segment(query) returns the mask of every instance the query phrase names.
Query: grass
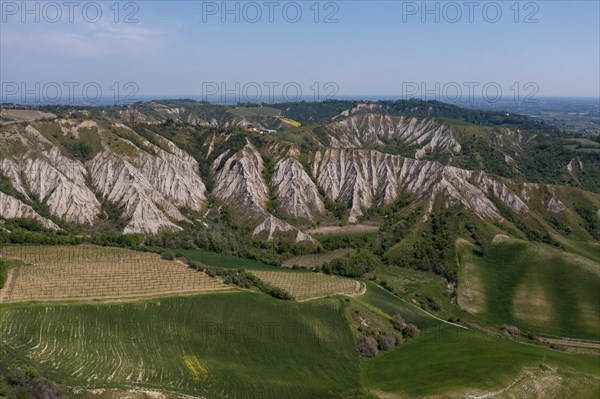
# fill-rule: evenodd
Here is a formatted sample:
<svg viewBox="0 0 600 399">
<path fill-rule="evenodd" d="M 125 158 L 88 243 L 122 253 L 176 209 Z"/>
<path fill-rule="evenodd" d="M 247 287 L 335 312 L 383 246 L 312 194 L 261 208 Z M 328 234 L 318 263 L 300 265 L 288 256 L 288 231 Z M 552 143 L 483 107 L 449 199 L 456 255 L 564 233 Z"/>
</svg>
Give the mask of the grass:
<svg viewBox="0 0 600 399">
<path fill-rule="evenodd" d="M 290 270 L 280 271 L 256 271 L 251 272 L 263 281 L 267 283 L 283 289 L 291 294 L 297 300 L 301 301 L 306 300 L 339 294 L 355 295 L 361 291 L 362 287 L 358 281 L 346 278 L 305 271 L 295 271 Z"/>
<path fill-rule="evenodd" d="M 599 388 L 600 357 L 565 353 L 449 325 L 432 317 L 411 302 L 416 290 L 428 295 L 443 294 L 443 281 L 438 277 L 415 271 L 383 266 L 377 270 L 377 275 L 396 287 L 403 299 L 397 297 L 372 282 L 366 282 L 366 294 L 350 298 L 327 298 L 306 302 L 280 301 L 258 293 L 235 290 L 199 295 L 175 296 L 116 303 L 7 303 L 0 305 L 0 365 L 34 366 L 45 376 L 69 386 L 114 389 L 122 392 L 131 387 L 212 398 L 230 397 L 291 398 L 335 398 L 363 388 L 409 397 L 489 393 L 508 387 L 507 393 L 516 397 L 532 396 L 530 389 L 542 389 L 538 396 L 561 398 L 570 396 L 593 397 Z M 461 243 L 461 260 L 471 262 L 485 287 L 485 310 L 479 317 L 499 324 L 499 319 L 517 320 L 512 308 L 520 282 L 541 282 L 548 295 L 552 313 L 567 317 L 573 303 L 565 300 L 564 309 L 553 300 L 560 286 L 563 296 L 581 292 L 591 295 L 589 271 L 568 260 L 576 255 L 555 252 L 532 252 L 531 244 L 513 240 L 491 245 L 489 256 L 481 258 L 472 253 L 466 257 L 471 244 Z M 353 280 L 304 271 L 275 268 L 255 261 L 198 250 L 183 251 L 187 257 L 212 266 L 248 269 L 265 281 L 294 292 L 298 299 L 331 294 L 356 287 Z M 387 326 L 392 315 L 400 314 L 405 321 L 416 324 L 421 332 L 420 337 L 372 359 L 359 360 L 356 339 L 352 327 L 351 310 L 357 310 L 375 326 Z M 38 248 L 34 246 L 4 247 L 29 263 L 58 261 L 66 257 L 84 264 L 109 257 L 118 263 L 141 256 L 158 256 L 124 249 L 87 246 Z M 489 294 L 498 292 L 510 294 L 490 299 Z M 551 328 L 564 328 L 563 324 L 550 323 Z M 570 275 L 559 274 L 566 267 Z M 554 274 L 561 280 L 552 283 Z"/>
<path fill-rule="evenodd" d="M 341 393 L 359 388 L 359 364 L 355 340 L 345 318 L 344 301 L 332 298 L 303 304 L 277 300 L 255 293 L 235 291 L 224 293 L 117 304 L 59 304 L 55 305 L 7 304 L 0 307 L 0 361 L 4 364 L 32 365 L 50 378 L 70 386 L 124 388 L 133 386 L 216 398 L 227 397 L 294 398 L 339 397 Z"/>
<path fill-rule="evenodd" d="M 584 138 L 568 138 L 567 141 L 573 142 L 580 146 L 587 147 L 596 148 L 600 148 L 600 143 Z"/>
<path fill-rule="evenodd" d="M 400 314 L 405 321 L 416 324 L 420 329 L 429 329 L 434 328 L 440 325 L 441 321 L 434 319 L 419 308 L 398 298 L 384 289 L 371 282 L 367 282 L 367 292 L 363 295 L 355 299 L 367 304 L 384 312 L 390 317 L 396 314 Z"/>
<path fill-rule="evenodd" d="M 435 329 L 423 332 L 419 338 L 391 351 L 365 362 L 362 374 L 364 384 L 369 388 L 380 391 L 415 397 L 438 395 L 445 397 L 458 397 L 460 393 L 478 393 L 498 390 L 508 385 L 526 368 L 554 370 L 554 374 L 576 370 L 576 378 L 587 383 L 586 390 L 572 390 L 569 396 L 584 398 L 595 398 L 600 385 L 596 376 L 600 373 L 600 362 L 598 356 L 592 356 L 568 354 L 526 344 L 522 344 L 500 337 L 485 335 L 481 333 L 445 325 Z"/>
<path fill-rule="evenodd" d="M 482 257 L 475 254 L 470 246 L 466 245 L 459 246 L 462 260 L 462 273 L 459 291 L 464 292 L 470 289 L 476 294 L 470 296 L 479 317 L 495 324 L 510 324 L 530 330 L 534 334 L 600 340 L 600 303 L 598 293 L 600 289 L 600 267 L 597 263 L 573 254 L 568 254 L 544 245 L 515 240 L 500 243 L 491 244 L 488 256 Z"/>
<path fill-rule="evenodd" d="M 465 393 L 486 393 L 499 391 L 517 379 L 522 379 L 510 390 L 518 397 L 531 397 L 535 389 L 541 390 L 536 397 L 552 397 L 557 399 L 565 397 L 595 398 L 600 385 L 600 380 L 596 377 L 600 371 L 600 359 L 596 356 L 577 355 L 559 352 L 542 347 L 520 343 L 498 336 L 493 336 L 452 326 L 432 318 L 416 307 L 401 300 L 372 283 L 368 283 L 367 294 L 353 299 L 376 309 L 380 309 L 388 315 L 399 314 L 408 322 L 416 323 L 421 331 L 420 336 L 389 352 L 380 353 L 376 358 L 365 360 L 362 366 L 362 381 L 365 388 L 375 391 L 383 397 L 460 397 Z M 558 386 L 545 386 L 547 380 L 558 381 Z M 520 378 L 524 369 L 530 373 Z M 522 395 L 524 389 L 528 394 Z"/>
<path fill-rule="evenodd" d="M 561 236 L 560 240 L 561 244 L 568 250 L 579 255 L 587 258 L 597 263 L 600 263 L 600 243 L 596 242 L 583 241 L 563 238 Z"/>
<path fill-rule="evenodd" d="M 229 112 L 237 116 L 243 117 L 250 116 L 264 116 L 269 117 L 267 116 L 275 117 L 280 115 L 281 111 L 277 109 L 268 107 L 237 107 L 229 110 Z"/>
</svg>

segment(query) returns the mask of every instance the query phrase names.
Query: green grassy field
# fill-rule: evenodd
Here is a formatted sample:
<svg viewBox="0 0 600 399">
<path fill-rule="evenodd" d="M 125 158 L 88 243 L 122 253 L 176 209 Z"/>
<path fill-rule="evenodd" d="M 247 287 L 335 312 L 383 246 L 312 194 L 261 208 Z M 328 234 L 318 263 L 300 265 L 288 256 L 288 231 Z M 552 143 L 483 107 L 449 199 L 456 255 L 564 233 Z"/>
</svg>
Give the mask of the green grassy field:
<svg viewBox="0 0 600 399">
<path fill-rule="evenodd" d="M 583 241 L 571 239 L 566 239 L 561 237 L 559 241 L 568 250 L 579 255 L 587 258 L 597 263 L 600 263 L 600 243 L 595 242 Z"/>
<path fill-rule="evenodd" d="M 346 393 L 366 388 L 383 397 L 453 397 L 502 391 L 505 397 L 594 398 L 599 388 L 600 357 L 566 353 L 450 325 L 430 315 L 411 302 L 414 291 L 420 289 L 424 294 L 442 295 L 444 287 L 440 278 L 424 273 L 392 267 L 380 267 L 377 274 L 402 289 L 399 298 L 372 282 L 366 282 L 366 294 L 350 298 L 327 298 L 304 303 L 277 300 L 263 294 L 237 290 L 199 295 L 165 297 L 118 303 L 7 303 L 0 305 L 0 365 L 34 366 L 44 376 L 68 386 L 117 389 L 116 394 L 132 387 L 212 398 L 346 398 Z M 587 337 L 586 322 L 597 329 L 597 322 L 573 312 L 584 304 L 600 306 L 594 301 L 598 274 L 565 258 L 573 255 L 541 251 L 533 244 L 510 240 L 491 245 L 488 256 L 482 259 L 473 253 L 465 255 L 472 245 L 460 242 L 461 260 L 471 265 L 470 275 L 478 278 L 481 291 L 486 294 L 477 317 L 495 326 L 505 322 L 537 331 L 535 320 L 526 323 L 521 317 L 549 310 L 554 319 L 546 324 L 555 334 Z M 388 327 L 390 317 L 399 313 L 406 322 L 416 324 L 421 332 L 419 338 L 406 340 L 403 345 L 371 359 L 359 359 L 354 331 L 361 321 L 349 318 L 353 308 L 372 321 Z M 320 276 L 310 272 L 275 268 L 255 261 L 203 251 L 181 251 L 190 258 L 215 267 L 238 268 L 294 276 Z M 521 313 L 514 314 L 514 298 L 535 304 L 531 297 L 522 298 L 522 282 L 526 283 L 525 293 L 539 295 L 537 285 L 548 298 L 549 309 L 521 307 Z"/>
<path fill-rule="evenodd" d="M 564 385 L 569 384 L 571 390 L 566 392 L 560 391 L 554 395 L 543 387 L 541 378 L 531 382 L 529 392 L 524 397 L 564 397 L 595 398 L 600 387 L 600 381 L 597 377 L 600 372 L 600 359 L 596 356 L 575 355 L 563 353 L 527 344 L 521 344 L 501 337 L 489 336 L 477 332 L 446 326 L 423 332 L 420 338 L 365 362 L 362 374 L 365 386 L 374 390 L 415 397 L 435 396 L 446 397 L 459 397 L 466 393 L 494 392 L 508 386 L 526 370 L 543 370 L 553 378 L 564 378 L 560 382 Z M 542 390 L 542 396 L 534 395 L 536 389 Z"/>
<path fill-rule="evenodd" d="M 277 109 L 268 107 L 238 107 L 228 110 L 233 114 L 241 117 L 250 116 L 270 116 L 274 117 L 280 115 L 281 111 Z"/>
<path fill-rule="evenodd" d="M 217 398 L 222 397 L 299 398 L 338 397 L 340 393 L 358 388 L 360 383 L 358 357 L 355 340 L 344 316 L 344 308 L 342 299 L 327 299 L 304 304 L 275 300 L 261 294 L 234 292 L 118 304 L 44 305 L 1 305 L 0 310 L 0 359 L 2 363 L 31 364 L 50 378 L 71 386 L 122 387 L 136 386 Z"/>
<path fill-rule="evenodd" d="M 483 258 L 474 253 L 471 246 L 467 244 L 459 245 L 462 261 L 459 288 L 459 304 L 465 309 L 483 319 L 498 325 L 504 323 L 527 329 L 537 334 L 543 335 L 600 340 L 600 265 L 592 260 L 563 252 L 547 246 L 515 240 L 509 240 L 505 242 L 492 244 L 487 255 Z"/>
<path fill-rule="evenodd" d="M 538 397 L 561 399 L 565 397 L 595 398 L 600 385 L 600 358 L 596 356 L 577 355 L 559 352 L 547 348 L 516 342 L 500 336 L 493 336 L 452 326 L 432 318 L 417 308 L 404 302 L 372 283 L 367 283 L 368 291 L 364 296 L 354 299 L 382 310 L 389 315 L 399 313 L 408 322 L 416 323 L 421 331 L 419 338 L 408 342 L 392 351 L 380 353 L 376 358 L 364 360 L 362 366 L 362 380 L 364 387 L 378 393 L 383 397 L 464 397 L 466 393 L 483 394 L 507 389 L 504 397 Z"/>
<path fill-rule="evenodd" d="M 367 293 L 355 299 L 385 312 L 389 317 L 399 313 L 405 321 L 416 324 L 420 329 L 427 329 L 434 328 L 440 325 L 440 321 L 433 318 L 428 315 L 419 308 L 403 301 L 393 295 L 384 289 L 371 282 L 367 282 Z"/>
</svg>

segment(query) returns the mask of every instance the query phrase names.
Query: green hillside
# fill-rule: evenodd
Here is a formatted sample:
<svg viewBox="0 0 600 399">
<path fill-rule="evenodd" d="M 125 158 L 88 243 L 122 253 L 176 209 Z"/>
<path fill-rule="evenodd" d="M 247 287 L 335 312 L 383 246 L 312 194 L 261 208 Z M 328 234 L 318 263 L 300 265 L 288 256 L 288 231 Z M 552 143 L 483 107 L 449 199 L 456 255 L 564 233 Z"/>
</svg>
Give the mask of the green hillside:
<svg viewBox="0 0 600 399">
<path fill-rule="evenodd" d="M 354 338 L 347 326 L 341 300 L 331 299 L 302 304 L 274 300 L 259 294 L 238 292 L 229 294 L 204 295 L 119 304 L 41 305 L 3 305 L 0 309 L 0 359 L 10 359 L 19 366 L 30 363 L 55 381 L 72 386 L 115 387 L 135 386 L 216 398 L 225 397 L 296 398 L 337 397 L 343 392 L 358 388 L 360 383 L 358 357 Z"/>
<path fill-rule="evenodd" d="M 600 379 L 596 378 L 600 370 L 600 363 L 597 356 L 570 355 L 526 344 L 520 344 L 507 339 L 449 326 L 445 326 L 422 334 L 421 338 L 407 344 L 400 349 L 383 354 L 366 362 L 363 369 L 363 382 L 369 388 L 386 394 L 406 395 L 400 397 L 465 397 L 466 393 L 472 394 L 509 389 L 505 396 L 509 398 L 512 389 L 520 393 L 520 397 L 562 398 L 567 397 L 594 398 L 600 388 Z M 528 385 L 528 390 L 521 393 L 513 384 L 522 380 Z M 559 383 L 559 387 L 547 386 L 548 380 Z"/>
<path fill-rule="evenodd" d="M 545 245 L 510 239 L 506 237 L 491 244 L 487 256 L 479 256 L 472 246 L 463 241 L 458 244 L 461 262 L 461 273 L 459 279 L 459 304 L 468 311 L 491 323 L 512 325 L 529 330 L 537 334 L 600 340 L 600 331 L 598 327 L 600 320 L 600 265 L 597 261 L 561 251 Z"/>
</svg>

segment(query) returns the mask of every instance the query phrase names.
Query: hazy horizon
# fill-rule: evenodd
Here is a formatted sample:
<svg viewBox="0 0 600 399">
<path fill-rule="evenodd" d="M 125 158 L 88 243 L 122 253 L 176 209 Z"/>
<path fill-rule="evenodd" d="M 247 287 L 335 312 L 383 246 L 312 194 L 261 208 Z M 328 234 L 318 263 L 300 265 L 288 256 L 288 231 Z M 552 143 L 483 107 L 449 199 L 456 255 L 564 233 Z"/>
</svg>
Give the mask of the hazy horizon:
<svg viewBox="0 0 600 399">
<path fill-rule="evenodd" d="M 123 2 L 109 3 L 81 2 L 71 8 L 64 3 L 22 2 L 3 1 L 1 5 L 0 44 L 0 102 L 12 102 L 25 97 L 39 103 L 57 98 L 59 103 L 101 92 L 100 98 L 114 98 L 116 103 L 142 97 L 183 97 L 212 95 L 216 103 L 224 97 L 236 97 L 238 101 L 265 102 L 282 97 L 319 100 L 338 97 L 363 97 L 372 96 L 447 100 L 456 98 L 460 101 L 474 97 L 511 97 L 517 102 L 544 97 L 600 97 L 600 54 L 589 49 L 600 49 L 599 3 L 586 1 L 512 2 L 446 2 L 324 1 L 320 2 Z"/>
</svg>

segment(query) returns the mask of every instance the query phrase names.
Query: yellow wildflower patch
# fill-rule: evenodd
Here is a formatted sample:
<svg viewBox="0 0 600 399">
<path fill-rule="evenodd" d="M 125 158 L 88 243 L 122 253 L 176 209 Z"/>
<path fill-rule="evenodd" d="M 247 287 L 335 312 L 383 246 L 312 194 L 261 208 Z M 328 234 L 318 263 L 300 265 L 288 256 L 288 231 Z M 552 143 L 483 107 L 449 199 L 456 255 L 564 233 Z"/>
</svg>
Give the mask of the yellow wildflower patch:
<svg viewBox="0 0 600 399">
<path fill-rule="evenodd" d="M 280 117 L 278 118 L 283 122 L 288 124 L 294 127 L 300 127 L 301 125 L 301 123 L 297 121 L 288 118 Z"/>
<path fill-rule="evenodd" d="M 208 372 L 206 366 L 204 366 L 196 356 L 183 355 L 183 359 L 184 363 L 191 373 L 193 378 L 195 382 L 202 380 L 202 381 L 206 380 Z"/>
</svg>

